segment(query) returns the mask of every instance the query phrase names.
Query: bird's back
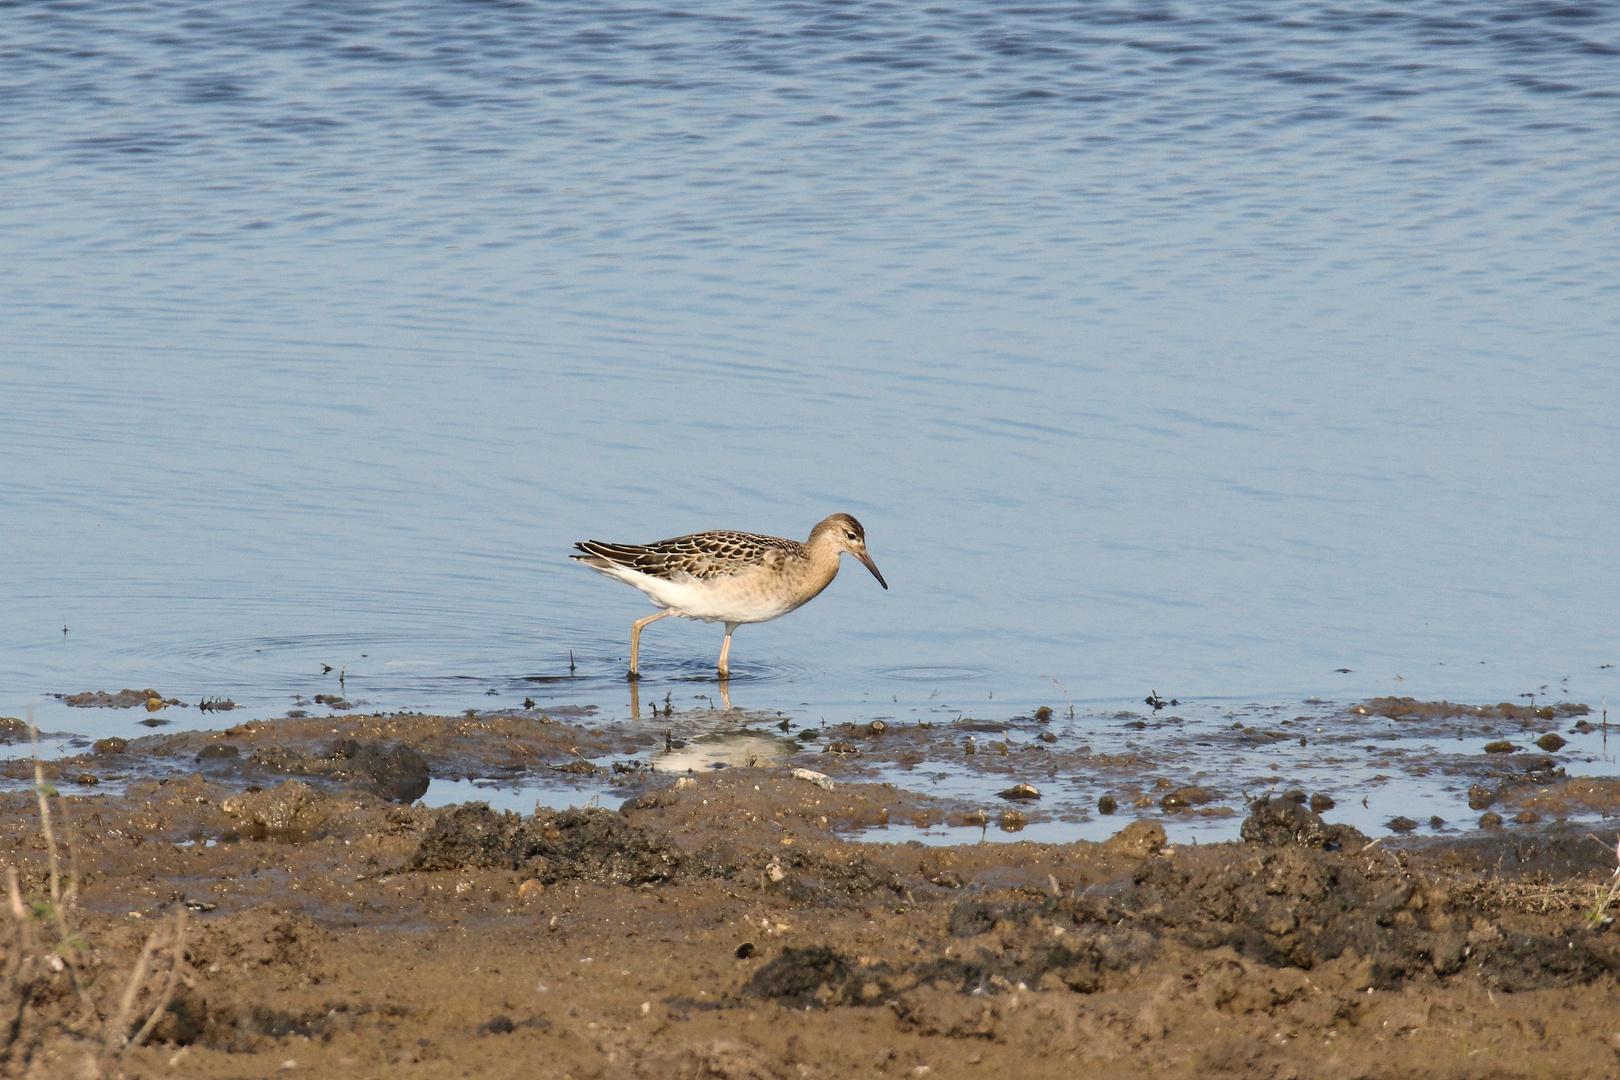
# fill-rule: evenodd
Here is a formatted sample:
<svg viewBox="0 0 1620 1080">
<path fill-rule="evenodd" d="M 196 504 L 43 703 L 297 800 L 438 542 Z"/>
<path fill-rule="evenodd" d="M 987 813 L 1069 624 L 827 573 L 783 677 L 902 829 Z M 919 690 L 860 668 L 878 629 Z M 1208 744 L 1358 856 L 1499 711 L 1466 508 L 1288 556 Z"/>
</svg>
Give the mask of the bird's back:
<svg viewBox="0 0 1620 1080">
<path fill-rule="evenodd" d="M 708 580 L 735 575 L 785 559 L 803 559 L 805 547 L 800 542 L 781 538 L 731 531 L 712 531 L 668 539 L 647 545 L 638 545 L 591 541 L 577 543 L 574 547 L 585 554 L 570 557 L 602 571 L 623 570 L 667 580 L 686 578 Z"/>
</svg>

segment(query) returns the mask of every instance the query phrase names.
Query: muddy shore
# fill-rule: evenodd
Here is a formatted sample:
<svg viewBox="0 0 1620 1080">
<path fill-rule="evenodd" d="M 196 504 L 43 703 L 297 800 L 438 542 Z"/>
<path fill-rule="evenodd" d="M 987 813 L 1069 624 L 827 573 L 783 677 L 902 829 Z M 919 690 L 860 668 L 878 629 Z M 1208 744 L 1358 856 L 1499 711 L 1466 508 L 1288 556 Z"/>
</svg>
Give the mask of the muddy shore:
<svg viewBox="0 0 1620 1080">
<path fill-rule="evenodd" d="M 1304 790 L 1241 803 L 1243 841 L 1169 846 L 1154 816 L 1189 808 L 1153 805 L 1102 843 L 1035 844 L 999 830 L 999 808 L 954 846 L 872 842 L 890 822 L 974 823 L 979 808 L 864 779 L 858 755 L 829 754 L 822 778 L 767 760 L 679 776 L 643 768 L 648 751 L 674 742 L 662 728 L 595 728 L 566 718 L 400 716 L 253 722 L 224 730 L 109 740 L 45 766 L 64 882 L 71 854 L 79 882 L 69 963 L 50 962 L 47 906 L 9 924 L 6 1074 L 33 1076 L 253 1077 L 661 1077 L 1028 1076 L 1346 1077 L 1613 1076 L 1620 1071 L 1620 935 L 1610 917 L 1589 917 L 1616 867 L 1613 840 L 1581 824 L 1544 824 L 1577 808 L 1612 812 L 1616 783 L 1524 768 L 1488 792 L 1508 826 L 1450 836 L 1370 838 L 1313 810 Z M 429 777 L 497 777 L 540 769 L 589 775 L 599 788 L 589 807 L 505 814 L 475 803 L 431 809 L 413 802 Z M 164 1008 L 161 948 L 128 1015 L 156 1017 L 142 1046 L 108 1055 L 100 1038 L 153 927 L 168 927 L 183 909 L 187 922 L 173 993 Z M 29 904 L 50 897 L 49 854 L 32 792 L 0 795 L 0 841 Z M 1537 808 L 1541 821 L 1514 826 L 1514 813 Z"/>
</svg>

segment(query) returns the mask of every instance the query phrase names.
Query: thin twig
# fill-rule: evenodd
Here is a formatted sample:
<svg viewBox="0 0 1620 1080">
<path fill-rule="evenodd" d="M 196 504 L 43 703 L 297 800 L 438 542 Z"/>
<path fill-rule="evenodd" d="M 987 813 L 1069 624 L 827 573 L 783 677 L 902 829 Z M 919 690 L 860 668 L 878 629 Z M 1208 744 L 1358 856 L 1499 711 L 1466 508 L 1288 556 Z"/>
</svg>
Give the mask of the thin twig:
<svg viewBox="0 0 1620 1080">
<path fill-rule="evenodd" d="M 50 876 L 50 890 L 53 906 L 61 901 L 59 863 L 47 802 L 47 789 L 43 775 L 37 728 L 30 720 L 29 727 L 32 741 L 36 794 L 40 812 L 43 833 L 46 840 L 49 858 Z"/>
<path fill-rule="evenodd" d="M 74 934 L 67 923 L 60 885 L 60 866 L 39 751 L 38 730 L 30 718 L 29 726 L 33 749 L 37 799 L 41 820 L 42 831 L 47 843 L 50 870 L 51 914 L 59 935 L 59 944 L 54 953 L 66 964 L 77 998 L 93 1018 L 99 1013 L 89 995 L 80 972 Z M 77 902 L 77 876 L 75 870 L 69 892 L 70 902 Z"/>
<path fill-rule="evenodd" d="M 162 930 L 161 926 L 149 935 L 126 984 L 118 1012 L 105 1031 L 104 1044 L 106 1053 L 122 1052 L 128 1041 L 126 1035 L 129 1019 L 141 986 L 145 982 L 146 971 Z"/>
<path fill-rule="evenodd" d="M 157 1025 L 172 1000 L 181 973 L 185 948 L 185 925 L 187 908 L 182 902 L 177 909 L 174 933 L 174 943 L 171 968 L 164 988 L 147 1020 L 138 1033 L 123 1047 L 123 1054 L 141 1045 Z"/>
<path fill-rule="evenodd" d="M 12 866 L 7 866 L 6 871 L 9 897 L 13 916 L 18 921 L 25 920 L 29 912 L 22 900 L 17 869 Z"/>
</svg>

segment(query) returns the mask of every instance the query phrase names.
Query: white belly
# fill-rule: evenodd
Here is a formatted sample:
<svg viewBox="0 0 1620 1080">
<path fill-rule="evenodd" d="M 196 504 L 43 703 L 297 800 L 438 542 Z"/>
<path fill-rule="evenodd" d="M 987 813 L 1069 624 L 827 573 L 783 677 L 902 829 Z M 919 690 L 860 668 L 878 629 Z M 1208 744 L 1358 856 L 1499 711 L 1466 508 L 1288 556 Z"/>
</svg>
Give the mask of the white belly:
<svg viewBox="0 0 1620 1080">
<path fill-rule="evenodd" d="M 620 567 L 592 567 L 600 572 L 632 585 L 647 595 L 656 606 L 673 610 L 684 617 L 710 622 L 755 623 L 775 619 L 797 608 L 810 597 L 799 598 L 782 591 L 780 577 L 763 573 L 741 575 L 703 580 L 684 575 L 671 579 L 653 577 Z"/>
</svg>

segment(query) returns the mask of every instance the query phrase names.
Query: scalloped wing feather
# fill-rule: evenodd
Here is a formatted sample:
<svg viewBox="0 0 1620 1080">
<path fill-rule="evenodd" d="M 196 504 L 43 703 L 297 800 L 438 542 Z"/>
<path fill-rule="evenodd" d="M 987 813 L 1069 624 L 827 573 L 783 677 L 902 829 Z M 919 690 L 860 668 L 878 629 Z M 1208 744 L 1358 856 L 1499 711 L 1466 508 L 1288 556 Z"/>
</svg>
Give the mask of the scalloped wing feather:
<svg viewBox="0 0 1620 1080">
<path fill-rule="evenodd" d="M 636 545 L 589 541 L 578 543 L 574 547 L 587 554 L 571 558 L 598 567 L 613 566 L 667 580 L 674 580 L 683 575 L 700 580 L 732 576 L 786 557 L 803 557 L 803 545 L 799 542 L 781 538 L 730 531 L 712 531 L 674 538 L 647 545 Z"/>
</svg>

